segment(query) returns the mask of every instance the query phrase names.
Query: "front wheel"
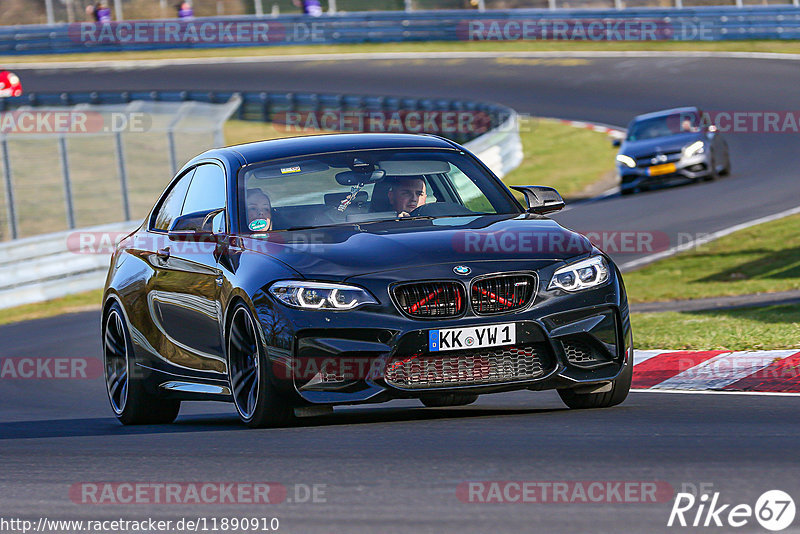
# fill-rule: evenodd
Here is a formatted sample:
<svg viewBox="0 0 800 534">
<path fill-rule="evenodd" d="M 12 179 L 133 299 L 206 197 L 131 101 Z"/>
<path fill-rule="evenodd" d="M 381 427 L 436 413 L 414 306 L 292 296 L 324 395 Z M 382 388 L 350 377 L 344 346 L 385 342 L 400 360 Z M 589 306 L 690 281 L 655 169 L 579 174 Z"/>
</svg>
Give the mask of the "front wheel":
<svg viewBox="0 0 800 534">
<path fill-rule="evenodd" d="M 228 363 L 231 392 L 240 419 L 251 428 L 282 426 L 288 424 L 294 417 L 293 407 L 275 391 L 271 383 L 266 357 L 256 329 L 256 322 L 247 306 L 239 302 L 234 308 L 228 332 Z"/>
<path fill-rule="evenodd" d="M 144 370 L 135 365 L 132 343 L 121 306 L 114 301 L 107 314 L 103 326 L 104 370 L 108 396 L 113 411 L 120 422 L 125 425 L 152 424 L 166 424 L 174 421 L 180 411 L 180 400 L 165 399 L 153 394 L 147 390 L 143 376 Z"/>
<path fill-rule="evenodd" d="M 610 391 L 599 393 L 581 393 L 577 392 L 573 389 L 559 389 L 558 392 L 562 400 L 569 408 L 576 409 L 601 408 L 609 407 L 617 405 L 623 402 L 629 393 L 632 381 L 633 365 L 631 360 L 626 366 L 622 373 L 612 382 Z"/>
</svg>

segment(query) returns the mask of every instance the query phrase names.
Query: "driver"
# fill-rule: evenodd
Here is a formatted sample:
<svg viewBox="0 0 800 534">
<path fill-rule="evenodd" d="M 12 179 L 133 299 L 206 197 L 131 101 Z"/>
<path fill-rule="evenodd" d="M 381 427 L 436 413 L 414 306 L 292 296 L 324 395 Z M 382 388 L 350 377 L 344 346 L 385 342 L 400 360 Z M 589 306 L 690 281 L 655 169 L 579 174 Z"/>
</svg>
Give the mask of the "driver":
<svg viewBox="0 0 800 534">
<path fill-rule="evenodd" d="M 258 231 L 268 231 L 272 229 L 272 210 L 270 198 L 260 189 L 255 188 L 253 189 L 248 189 L 246 197 L 247 215 L 248 224 L 253 224 L 254 221 L 266 220 L 266 227 L 262 228 L 263 223 L 258 224 Z"/>
<path fill-rule="evenodd" d="M 422 178 L 414 177 L 400 178 L 390 187 L 387 194 L 390 204 L 400 217 L 408 217 L 413 210 L 425 204 L 427 198 L 425 182 Z"/>
</svg>

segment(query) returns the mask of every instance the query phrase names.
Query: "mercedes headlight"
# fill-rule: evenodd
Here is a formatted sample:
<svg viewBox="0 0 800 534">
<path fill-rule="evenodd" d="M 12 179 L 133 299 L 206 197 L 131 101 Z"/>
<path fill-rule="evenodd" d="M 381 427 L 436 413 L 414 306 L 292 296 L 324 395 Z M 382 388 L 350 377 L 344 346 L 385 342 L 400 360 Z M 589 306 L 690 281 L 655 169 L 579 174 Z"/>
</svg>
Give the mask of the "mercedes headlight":
<svg viewBox="0 0 800 534">
<path fill-rule="evenodd" d="M 578 262 L 558 269 L 554 273 L 548 289 L 561 289 L 569 292 L 573 292 L 591 288 L 601 285 L 609 279 L 609 267 L 604 257 L 600 256 L 594 256 Z"/>
<path fill-rule="evenodd" d="M 365 290 L 358 287 L 342 284 L 315 282 L 295 280 L 277 281 L 269 287 L 269 293 L 283 303 L 291 307 L 305 309 L 342 310 L 350 310 L 365 304 L 377 304 L 376 300 Z"/>
<path fill-rule="evenodd" d="M 694 142 L 687 146 L 683 148 L 683 158 L 689 158 L 694 156 L 705 152 L 705 146 L 704 142 L 699 140 L 699 141 Z"/>
<path fill-rule="evenodd" d="M 621 154 L 616 155 L 616 161 L 630 168 L 635 168 L 636 164 L 635 160 L 629 156 Z"/>
</svg>

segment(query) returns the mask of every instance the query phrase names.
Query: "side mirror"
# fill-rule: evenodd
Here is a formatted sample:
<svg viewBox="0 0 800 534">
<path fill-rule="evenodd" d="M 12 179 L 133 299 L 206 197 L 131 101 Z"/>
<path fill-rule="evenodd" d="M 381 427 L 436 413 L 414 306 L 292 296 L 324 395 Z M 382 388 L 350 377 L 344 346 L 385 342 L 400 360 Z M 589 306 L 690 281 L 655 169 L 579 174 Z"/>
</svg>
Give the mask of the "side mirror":
<svg viewBox="0 0 800 534">
<path fill-rule="evenodd" d="M 170 227 L 168 234 L 169 238 L 173 240 L 202 239 L 213 237 L 215 234 L 213 226 L 213 221 L 217 215 L 222 214 L 226 208 L 220 208 L 212 210 L 204 211 L 186 214 L 175 219 Z"/>
<path fill-rule="evenodd" d="M 522 192 L 525 196 L 528 207 L 527 211 L 531 213 L 542 214 L 546 214 L 564 209 L 565 203 L 563 199 L 556 189 L 544 186 L 511 186 L 512 189 Z"/>
<path fill-rule="evenodd" d="M 613 138 L 612 141 L 612 146 L 615 147 L 620 147 L 622 142 L 621 139 L 617 138 Z"/>
</svg>

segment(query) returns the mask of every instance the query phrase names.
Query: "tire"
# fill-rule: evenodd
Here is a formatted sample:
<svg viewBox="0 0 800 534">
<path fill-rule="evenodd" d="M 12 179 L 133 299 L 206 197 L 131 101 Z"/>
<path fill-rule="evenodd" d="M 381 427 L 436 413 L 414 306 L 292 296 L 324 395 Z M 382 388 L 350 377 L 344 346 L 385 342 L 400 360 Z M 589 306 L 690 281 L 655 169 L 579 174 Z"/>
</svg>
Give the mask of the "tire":
<svg viewBox="0 0 800 534">
<path fill-rule="evenodd" d="M 446 394 L 421 397 L 420 400 L 425 407 L 439 407 L 462 406 L 472 404 L 477 400 L 478 396 L 477 394 L 469 394 L 450 393 Z"/>
<path fill-rule="evenodd" d="M 232 395 L 237 412 L 243 423 L 252 428 L 259 428 L 285 426 L 295 419 L 293 406 L 274 389 L 264 349 L 257 331 L 256 322 L 248 307 L 240 301 L 233 308 L 227 334 L 227 350 L 228 372 Z"/>
<path fill-rule="evenodd" d="M 625 368 L 621 374 L 612 382 L 612 386 L 610 391 L 603 393 L 578 393 L 573 389 L 559 389 L 558 392 L 562 400 L 569 408 L 574 409 L 604 408 L 614 406 L 623 402 L 627 396 L 630 390 L 632 380 L 633 366 L 631 361 Z"/>
<path fill-rule="evenodd" d="M 628 196 L 634 194 L 636 191 L 636 189 L 632 188 L 627 188 L 625 189 L 620 189 L 620 194 L 623 196 Z"/>
<path fill-rule="evenodd" d="M 719 177 L 720 173 L 717 168 L 717 164 L 716 161 L 712 161 L 709 174 L 703 177 L 701 181 L 708 182 L 716 181 Z"/>
<path fill-rule="evenodd" d="M 114 302 L 109 309 L 103 325 L 104 374 L 109 401 L 117 419 L 124 425 L 165 424 L 172 423 L 176 418 L 180 409 L 180 400 L 166 399 L 150 393 L 146 388 L 143 369 L 136 366 L 132 343 L 123 311 L 119 303 Z"/>
<path fill-rule="evenodd" d="M 730 157 L 728 156 L 727 160 L 726 165 L 721 171 L 720 169 L 719 175 L 724 176 L 729 176 L 731 173 L 732 165 L 731 167 Z"/>
</svg>

